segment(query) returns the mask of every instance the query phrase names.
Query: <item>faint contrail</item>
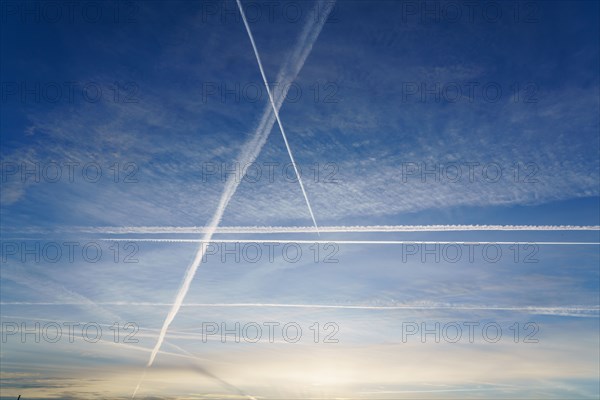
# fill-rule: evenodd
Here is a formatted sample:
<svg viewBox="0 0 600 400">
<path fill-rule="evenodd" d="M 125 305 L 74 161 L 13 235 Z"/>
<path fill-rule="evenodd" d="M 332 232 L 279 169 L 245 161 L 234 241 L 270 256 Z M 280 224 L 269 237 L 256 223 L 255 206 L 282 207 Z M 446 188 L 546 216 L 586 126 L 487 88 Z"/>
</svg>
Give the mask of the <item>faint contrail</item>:
<svg viewBox="0 0 600 400">
<path fill-rule="evenodd" d="M 220 383 L 224 388 L 237 393 L 238 395 L 243 396 L 251 400 L 256 400 L 256 398 L 246 393 L 241 389 L 225 380 L 215 375 L 203 367 L 198 364 L 193 364 L 193 370 Z M 177 349 L 181 352 L 191 357 L 191 359 L 194 355 L 181 347 L 171 343 L 171 347 L 172 346 Z"/>
<path fill-rule="evenodd" d="M 370 226 L 319 226 L 319 233 L 356 233 L 363 232 L 367 233 L 390 232 L 436 232 L 459 231 L 600 231 L 600 226 L 595 225 L 466 225 L 374 225 Z M 25 229 L 15 233 L 27 234 L 34 233 L 59 233 L 63 232 L 76 233 L 88 233 L 121 234 L 134 233 L 145 234 L 164 233 L 175 234 L 204 233 L 208 231 L 208 227 L 200 226 L 143 226 L 133 227 L 65 227 L 49 231 L 35 228 Z M 240 234 L 255 233 L 259 234 L 284 233 L 315 233 L 315 227 L 295 226 L 219 226 L 214 232 L 220 234 Z"/>
<path fill-rule="evenodd" d="M 309 18 L 294 52 L 292 54 L 289 62 L 285 64 L 280 74 L 290 82 L 294 80 L 302 67 L 326 19 L 326 14 L 324 18 Z M 179 310 L 187 293 L 207 247 L 203 243 L 198 249 L 192 262 L 187 268 L 183 282 L 177 294 L 174 302 L 163 324 L 156 344 L 152 351 L 147 367 L 152 365 L 161 347 L 168 329 Z M 254 162 L 264 144 L 273 124 L 270 119 L 271 109 L 267 107 L 259 124 L 253 136 L 243 148 L 238 160 L 242 164 L 248 164 Z M 226 182 L 224 190 L 216 210 L 208 225 L 203 238 L 203 242 L 209 242 L 222 218 L 225 209 L 240 183 L 235 177 L 230 176 Z M 285 89 L 272 111 L 276 113 L 283 103 L 286 93 Z M 138 384 L 132 396 L 134 398 L 140 385 Z M 324 8 L 327 14 L 331 8 Z M 316 32 L 308 33 L 311 29 Z"/>
<path fill-rule="evenodd" d="M 404 390 L 400 391 L 392 390 L 388 390 L 365 392 L 358 392 L 361 394 L 375 395 L 380 394 L 397 394 L 420 393 L 433 393 L 456 392 L 469 392 L 490 391 L 499 390 L 502 388 L 500 387 L 496 388 L 475 388 L 471 389 L 467 388 L 461 389 L 442 389 L 420 390 Z"/>
<path fill-rule="evenodd" d="M 349 304 L 303 304 L 269 303 L 186 303 L 183 307 L 220 308 L 278 308 L 303 309 L 359 310 L 388 311 L 399 310 L 441 310 L 482 311 L 506 311 L 525 312 L 535 314 L 580 316 L 598 316 L 600 312 L 600 306 L 584 306 L 580 305 L 562 306 L 507 306 L 485 305 L 441 303 L 377 305 Z M 172 306 L 172 303 L 139 302 L 104 302 L 100 305 L 130 307 L 134 306 L 147 307 L 163 307 Z M 1 302 L 0 305 L 77 305 L 77 303 L 43 303 Z"/>
<path fill-rule="evenodd" d="M 114 320 L 123 320 L 120 317 L 111 311 L 104 308 L 89 298 L 69 289 L 64 286 L 53 281 L 45 276 L 40 277 L 32 273 L 28 272 L 20 265 L 5 264 L 2 268 L 2 278 L 10 280 L 14 282 L 28 287 L 36 293 L 42 293 L 50 297 L 58 298 L 63 301 L 68 300 L 74 300 L 76 305 L 86 310 L 90 309 L 96 315 L 100 314 L 104 318 L 108 318 Z"/>
<path fill-rule="evenodd" d="M 316 221 L 299 172 L 290 147 L 282 124 L 279 115 L 278 108 L 275 104 L 262 64 L 251 30 L 248 23 L 242 6 L 240 0 L 236 0 L 240 12 L 254 52 L 265 87 L 279 127 L 288 153 L 296 175 L 311 217 L 317 233 L 319 233 L 318 225 Z"/>
<path fill-rule="evenodd" d="M 167 341 L 164 342 L 179 350 L 182 353 L 177 353 L 166 351 L 161 349 L 160 354 L 189 359 L 197 362 L 202 361 L 212 361 L 194 355 L 174 344 Z M 54 323 L 61 322 L 77 323 L 80 325 L 85 326 L 89 322 L 63 321 L 58 321 L 55 319 L 50 319 L 28 316 L 1 315 L 0 319 L 16 319 L 26 321 L 31 321 L 50 322 Z M 145 352 L 150 353 L 153 349 L 138 345 L 134 345 L 108 339 L 99 338 L 98 343 L 118 346 L 126 348 L 130 350 Z M 136 337 L 149 337 L 143 333 L 144 328 L 140 328 L 140 333 L 136 334 Z M 85 336 L 79 335 L 73 335 L 73 339 L 85 340 Z M 107 324 L 97 323 L 98 326 L 109 328 L 114 326 L 114 324 L 111 325 Z M 77 306 L 77 303 L 64 303 L 63 305 Z M 42 305 L 47 305 L 47 303 L 39 303 Z M 156 331 L 152 329 L 145 329 L 151 331 Z"/>
</svg>

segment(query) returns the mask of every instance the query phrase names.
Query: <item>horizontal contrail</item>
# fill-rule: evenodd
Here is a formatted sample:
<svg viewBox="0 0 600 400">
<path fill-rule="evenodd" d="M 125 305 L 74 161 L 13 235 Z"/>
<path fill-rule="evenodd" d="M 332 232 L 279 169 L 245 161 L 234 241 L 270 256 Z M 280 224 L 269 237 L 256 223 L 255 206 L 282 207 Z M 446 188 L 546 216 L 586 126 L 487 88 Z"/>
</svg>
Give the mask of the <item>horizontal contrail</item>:
<svg viewBox="0 0 600 400">
<path fill-rule="evenodd" d="M 345 233 L 410 232 L 435 232 L 458 231 L 600 231 L 600 226 L 595 225 L 466 225 L 373 225 L 369 226 L 319 226 L 319 233 Z M 50 230 L 31 228 L 11 233 L 60 233 L 64 232 L 81 233 L 126 234 L 130 233 L 149 234 L 188 234 L 205 233 L 211 228 L 202 226 L 181 227 L 173 226 L 140 226 L 138 227 L 66 227 Z M 315 227 L 297 226 L 220 226 L 215 230 L 215 234 L 248 234 L 255 233 L 259 234 L 286 233 L 316 233 Z"/>
<path fill-rule="evenodd" d="M 500 306 L 478 305 L 450 304 L 429 304 L 421 305 L 407 304 L 391 305 L 387 306 L 381 305 L 374 306 L 370 305 L 340 305 L 318 304 L 292 304 L 270 303 L 183 303 L 181 307 L 220 308 L 277 308 L 322 309 L 372 310 L 376 311 L 397 310 L 441 310 L 482 311 L 507 311 L 526 312 L 534 314 L 568 315 L 579 315 L 583 316 L 600 313 L 600 307 L 596 306 L 557 306 L 553 307 L 535 306 Z M 97 304 L 105 306 L 115 306 L 170 307 L 174 303 L 148 302 L 102 302 Z M 77 305 L 77 303 L 26 302 L 0 302 L 0 305 L 49 306 Z"/>
<path fill-rule="evenodd" d="M 100 241 L 107 241 L 146 242 L 169 243 L 252 243 L 261 244 L 259 243 L 269 244 L 275 243 L 286 244 L 329 244 L 334 243 L 339 244 L 372 245 L 422 244 L 463 245 L 600 245 L 600 242 L 575 242 L 539 241 L 426 241 L 404 240 L 305 240 L 283 239 L 212 239 L 208 240 L 202 239 L 157 238 L 99 238 Z"/>
</svg>

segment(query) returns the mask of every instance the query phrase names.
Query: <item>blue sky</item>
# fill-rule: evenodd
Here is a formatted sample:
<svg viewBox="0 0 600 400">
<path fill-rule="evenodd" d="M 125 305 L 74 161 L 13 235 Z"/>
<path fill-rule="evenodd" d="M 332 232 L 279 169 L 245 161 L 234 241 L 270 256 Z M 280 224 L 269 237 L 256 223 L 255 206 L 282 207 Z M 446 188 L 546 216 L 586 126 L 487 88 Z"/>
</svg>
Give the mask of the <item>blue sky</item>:
<svg viewBox="0 0 600 400">
<path fill-rule="evenodd" d="M 491 2 L 337 1 L 243 2 L 269 84 L 277 98 L 289 88 L 279 113 L 319 227 L 358 227 L 316 234 L 269 101 L 253 51 L 235 0 L 174 2 L 2 2 L 1 182 L 2 254 L 0 279 L 3 334 L 22 323 L 94 322 L 104 327 L 102 341 L 21 341 L 21 332 L 6 337 L 1 350 L 2 398 L 129 398 L 142 377 L 139 398 L 597 398 L 599 394 L 599 247 L 599 243 L 600 148 L 599 7 L 597 2 Z M 260 135 L 265 143 L 224 210 L 220 227 L 310 227 L 301 232 L 217 231 L 214 240 L 247 240 L 224 257 L 225 243 L 215 241 L 198 270 L 154 364 L 145 369 L 160 330 L 198 248 L 198 240 L 217 209 L 230 172 Z M 203 323 L 266 323 L 296 323 L 304 329 L 301 341 L 291 344 L 277 332 L 275 343 L 221 343 L 218 336 L 202 341 Z M 420 342 L 418 334 L 402 341 L 407 324 L 463 323 L 498 324 L 504 333 L 501 341 Z M 510 327 L 533 322 L 539 343 L 515 343 Z M 137 325 L 136 343 L 114 343 L 111 325 Z M 425 244 L 343 243 L 347 241 L 422 241 L 455 243 L 424 256 Z M 295 263 L 281 242 L 268 260 L 268 245 L 259 240 L 290 240 L 291 251 L 303 251 Z M 23 257 L 23 249 L 58 244 L 62 252 L 56 259 L 38 249 Z M 322 343 L 325 323 L 336 323 L 338 343 Z M 433 230 L 430 225 L 486 225 L 487 229 Z M 100 248 L 103 256 L 93 261 L 80 248 Z M 505 225 L 533 225 L 529 230 L 502 230 Z M 319 322 L 320 343 L 313 342 L 313 323 Z M 70 260 L 64 242 L 79 244 Z M 472 248 L 473 260 L 464 242 L 490 242 Z M 263 253 L 256 263 L 248 261 L 257 247 Z M 418 231 L 396 228 L 400 225 L 431 227 Z M 449 254 L 458 247 L 464 252 L 455 262 Z M 502 252 L 496 261 L 482 249 Z M 382 233 L 372 226 L 397 226 Z M 323 25 L 319 17 L 331 10 Z M 58 164 L 62 176 L 53 179 Z"/>
</svg>

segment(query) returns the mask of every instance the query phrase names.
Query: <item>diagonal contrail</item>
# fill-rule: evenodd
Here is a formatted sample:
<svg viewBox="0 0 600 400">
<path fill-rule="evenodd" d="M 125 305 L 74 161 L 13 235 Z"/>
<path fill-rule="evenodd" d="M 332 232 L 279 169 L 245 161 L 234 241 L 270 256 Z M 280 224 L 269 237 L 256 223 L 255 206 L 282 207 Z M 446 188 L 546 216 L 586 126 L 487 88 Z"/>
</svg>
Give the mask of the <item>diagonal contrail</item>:
<svg viewBox="0 0 600 400">
<path fill-rule="evenodd" d="M 286 79 L 290 82 L 294 80 L 302 67 L 332 8 L 318 6 L 324 14 L 321 18 L 309 18 L 300 38 L 299 43 L 280 72 L 279 76 Z M 206 251 L 206 244 L 201 243 L 192 262 L 188 267 L 182 284 L 177 294 L 174 302 L 163 324 L 156 344 L 153 349 L 146 367 L 151 367 L 163 343 L 168 329 L 178 312 L 188 291 L 192 281 Z M 260 122 L 253 136 L 244 147 L 238 159 L 240 163 L 246 164 L 253 163 L 265 143 L 274 123 L 272 116 L 273 112 L 277 113 L 283 102 L 287 93 L 285 88 L 278 100 L 272 111 L 270 106 L 266 107 Z M 226 182 L 225 187 L 217 208 L 207 227 L 203 238 L 203 242 L 210 242 L 221 220 L 225 209 L 241 182 L 231 175 Z M 143 380 L 143 376 L 131 397 L 134 398 Z M 288 84 L 283 87 L 289 88 Z"/>
<path fill-rule="evenodd" d="M 316 230 L 319 234 L 318 226 L 316 221 L 300 175 L 290 147 L 281 121 L 279 115 L 278 108 L 275 104 L 272 94 L 267 81 L 266 77 L 258 51 L 252 34 L 244 12 L 240 0 L 236 0 L 237 4 L 250 40 L 252 45 L 253 49 L 268 96 L 285 144 L 288 153 L 296 175 L 311 217 Z"/>
<path fill-rule="evenodd" d="M 60 284 L 54 282 L 46 277 L 39 277 L 27 271 L 21 266 L 17 264 L 15 265 L 9 263 L 2 266 L 2 278 L 10 280 L 20 285 L 24 285 L 38 293 L 42 293 L 49 296 L 64 300 L 68 299 L 73 300 L 77 300 L 76 304 L 86 310 L 94 311 L 94 315 L 98 315 L 117 321 L 123 319 L 111 311 L 106 309 L 91 299 L 75 291 L 71 290 Z"/>
</svg>

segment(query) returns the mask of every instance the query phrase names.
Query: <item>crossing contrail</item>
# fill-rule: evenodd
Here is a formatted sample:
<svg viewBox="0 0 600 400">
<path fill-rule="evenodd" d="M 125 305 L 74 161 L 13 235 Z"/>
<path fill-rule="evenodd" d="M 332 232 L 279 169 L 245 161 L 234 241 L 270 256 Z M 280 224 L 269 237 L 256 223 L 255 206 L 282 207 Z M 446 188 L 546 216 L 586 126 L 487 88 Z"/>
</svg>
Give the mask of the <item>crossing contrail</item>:
<svg viewBox="0 0 600 400">
<path fill-rule="evenodd" d="M 309 18 L 294 52 L 291 55 L 289 60 L 280 71 L 280 76 L 290 82 L 295 80 L 324 24 L 331 9 L 327 7 L 320 7 L 324 15 L 320 18 Z M 206 245 L 200 245 L 191 264 L 187 268 L 183 282 L 177 294 L 174 302 L 161 328 L 157 342 L 152 351 L 146 369 L 152 365 L 162 345 L 169 327 L 179 310 L 188 291 L 206 250 Z M 253 136 L 243 148 L 237 160 L 243 164 L 248 164 L 254 161 L 265 143 L 273 125 L 270 115 L 274 113 L 277 118 L 277 113 L 283 102 L 287 93 L 285 89 L 278 99 L 276 106 L 273 102 L 272 95 L 270 94 L 271 105 L 274 109 L 267 107 Z M 241 182 L 231 175 L 226 182 L 225 187 L 215 212 L 208 225 L 203 237 L 202 242 L 210 242 L 223 216 L 225 209 Z M 143 376 L 131 397 L 134 398 L 143 380 Z M 282 85 L 286 88 L 290 85 Z"/>
<path fill-rule="evenodd" d="M 299 172 L 286 136 L 279 114 L 278 108 L 275 104 L 262 64 L 251 30 L 248 23 L 242 6 L 240 0 L 236 0 L 240 12 L 254 52 L 265 87 L 279 127 L 288 153 L 296 175 L 307 206 L 315 228 L 318 234 L 319 232 L 317 223 L 315 219 L 314 214 L 309 201 Z"/>
</svg>

